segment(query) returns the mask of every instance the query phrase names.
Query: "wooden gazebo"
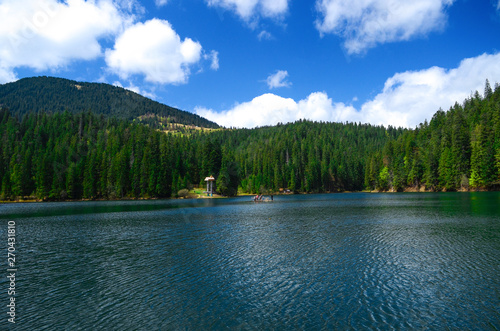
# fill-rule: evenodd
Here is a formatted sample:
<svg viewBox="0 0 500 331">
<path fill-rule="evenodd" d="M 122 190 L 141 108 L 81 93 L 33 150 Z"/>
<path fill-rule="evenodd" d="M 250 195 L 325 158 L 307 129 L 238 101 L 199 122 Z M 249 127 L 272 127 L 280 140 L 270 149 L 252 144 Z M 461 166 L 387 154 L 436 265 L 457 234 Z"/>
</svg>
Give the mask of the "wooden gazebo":
<svg viewBox="0 0 500 331">
<path fill-rule="evenodd" d="M 207 182 L 207 196 L 213 196 L 213 183 L 215 180 L 216 179 L 212 176 L 208 177 L 206 177 L 204 181 Z"/>
</svg>

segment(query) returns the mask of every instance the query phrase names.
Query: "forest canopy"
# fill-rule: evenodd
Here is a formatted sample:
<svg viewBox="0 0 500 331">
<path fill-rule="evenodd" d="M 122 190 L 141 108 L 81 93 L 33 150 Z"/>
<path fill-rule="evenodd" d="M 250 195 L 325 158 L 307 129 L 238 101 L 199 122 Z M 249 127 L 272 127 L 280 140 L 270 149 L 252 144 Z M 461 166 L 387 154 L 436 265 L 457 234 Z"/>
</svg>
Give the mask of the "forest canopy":
<svg viewBox="0 0 500 331">
<path fill-rule="evenodd" d="M 212 175 L 216 178 L 217 191 L 224 195 L 234 195 L 239 191 L 251 193 L 267 193 L 288 190 L 295 192 L 334 192 L 368 190 L 445 190 L 498 189 L 500 185 L 500 89 L 497 83 L 493 90 L 487 81 L 483 97 L 477 92 L 461 104 L 457 103 L 446 112 L 439 109 L 429 122 L 424 122 L 413 130 L 356 123 L 329 123 L 305 121 L 253 129 L 224 129 L 212 131 L 200 130 L 187 135 L 166 133 L 153 127 L 114 116 L 110 117 L 87 110 L 79 113 L 38 111 L 28 113 L 21 118 L 4 107 L 0 110 L 0 199 L 5 200 L 32 197 L 42 200 L 140 198 L 165 198 L 176 196 L 180 190 L 203 185 L 204 177 Z"/>
</svg>

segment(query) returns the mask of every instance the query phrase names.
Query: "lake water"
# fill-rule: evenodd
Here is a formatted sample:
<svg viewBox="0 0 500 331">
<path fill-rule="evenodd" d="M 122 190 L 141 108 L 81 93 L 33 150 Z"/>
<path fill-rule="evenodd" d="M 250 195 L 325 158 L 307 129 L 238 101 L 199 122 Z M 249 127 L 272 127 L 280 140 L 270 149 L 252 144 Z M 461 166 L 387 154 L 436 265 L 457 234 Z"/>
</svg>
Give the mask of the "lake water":
<svg viewBox="0 0 500 331">
<path fill-rule="evenodd" d="M 326 329 L 465 329 L 480 330 L 500 328 L 500 192 L 475 193 L 338 194 L 322 195 L 276 196 L 273 202 L 254 203 L 247 197 L 227 199 L 9 204 L 0 205 L 1 260 L 0 307 L 8 305 L 7 254 L 7 223 L 13 219 L 16 224 L 16 326 L 21 330 L 97 329 L 115 330 Z M 7 308 L 2 308 L 0 327 L 9 326 Z"/>
</svg>

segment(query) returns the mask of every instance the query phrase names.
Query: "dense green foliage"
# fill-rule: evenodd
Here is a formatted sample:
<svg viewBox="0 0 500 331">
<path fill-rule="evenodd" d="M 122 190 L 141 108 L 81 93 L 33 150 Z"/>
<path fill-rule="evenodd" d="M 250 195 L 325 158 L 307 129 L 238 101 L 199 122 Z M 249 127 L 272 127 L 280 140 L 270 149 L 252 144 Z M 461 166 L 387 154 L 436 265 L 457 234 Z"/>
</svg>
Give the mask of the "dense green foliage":
<svg viewBox="0 0 500 331">
<path fill-rule="evenodd" d="M 0 85 L 0 105 L 9 108 L 12 115 L 21 117 L 31 112 L 47 111 L 54 112 L 62 112 L 66 110 L 75 114 L 90 110 L 96 114 L 102 114 L 108 117 L 115 117 L 121 119 L 135 120 L 141 117 L 144 122 L 159 129 L 159 119 L 164 118 L 163 124 L 172 123 L 178 123 L 208 128 L 219 128 L 217 124 L 197 115 L 158 103 L 126 89 L 108 84 L 79 82 L 60 78 L 48 77 L 35 77 L 22 79 L 12 83 Z"/>
<path fill-rule="evenodd" d="M 363 188 L 364 160 L 366 155 L 381 149 L 388 137 L 396 137 L 404 131 L 367 125 L 326 123 L 317 123 L 302 121 L 292 124 L 248 130 L 222 130 L 211 132 L 199 132 L 187 136 L 167 134 L 144 125 L 116 119 L 111 119 L 88 112 L 78 114 L 62 113 L 49 114 L 42 112 L 29 114 L 20 121 L 5 109 L 0 111 L 0 125 L 1 141 L 0 150 L 1 198 L 8 199 L 19 197 L 34 196 L 40 199 L 60 199 L 142 197 L 167 197 L 193 185 L 204 185 L 203 181 L 206 176 L 213 175 L 217 178 L 216 185 L 219 192 L 225 195 L 236 195 L 239 184 L 246 192 L 277 191 L 281 188 L 306 192 L 358 190 Z"/>
<path fill-rule="evenodd" d="M 20 120 L 5 108 L 0 109 L 0 199 L 12 199 L 29 196 L 44 200 L 112 198 L 165 197 L 184 195 L 193 185 L 204 186 L 204 177 L 214 175 L 217 191 L 225 195 L 235 195 L 239 189 L 251 193 L 277 192 L 282 189 L 297 192 L 333 192 L 364 189 L 395 190 L 424 187 L 429 190 L 455 190 L 475 188 L 498 188 L 500 183 L 500 86 L 493 91 L 487 82 L 483 98 L 477 93 L 461 105 L 455 104 L 448 112 L 438 111 L 429 123 L 425 122 L 414 130 L 408 130 L 350 123 L 322 123 L 306 121 L 254 129 L 228 129 L 212 131 L 197 131 L 187 135 L 165 133 L 142 124 L 96 114 L 89 111 L 73 114 L 67 111 L 61 113 L 31 112 Z"/>
<path fill-rule="evenodd" d="M 262 193 L 268 190 L 276 192 L 281 188 L 297 192 L 335 192 L 349 190 L 362 190 L 364 186 L 364 166 L 366 156 L 372 154 L 381 149 L 389 136 L 395 138 L 402 134 L 403 130 L 390 127 L 386 130 L 382 127 L 352 123 L 321 123 L 306 121 L 300 121 L 290 124 L 249 130 L 245 129 L 212 133 L 211 136 L 223 136 L 226 150 L 234 151 L 234 161 L 238 169 L 242 189 L 247 192 L 256 193 Z"/>
<path fill-rule="evenodd" d="M 461 105 L 457 103 L 446 112 L 439 110 L 433 117 L 430 123 L 425 122 L 415 129 L 407 131 L 396 139 L 390 139 L 384 147 L 383 151 L 370 156 L 366 165 L 365 184 L 367 188 L 385 190 L 389 189 L 402 190 L 408 187 L 420 188 L 424 187 L 428 190 L 443 190 L 494 189 L 500 188 L 500 88 L 497 83 L 494 92 L 487 80 L 483 97 L 477 92 Z"/>
</svg>

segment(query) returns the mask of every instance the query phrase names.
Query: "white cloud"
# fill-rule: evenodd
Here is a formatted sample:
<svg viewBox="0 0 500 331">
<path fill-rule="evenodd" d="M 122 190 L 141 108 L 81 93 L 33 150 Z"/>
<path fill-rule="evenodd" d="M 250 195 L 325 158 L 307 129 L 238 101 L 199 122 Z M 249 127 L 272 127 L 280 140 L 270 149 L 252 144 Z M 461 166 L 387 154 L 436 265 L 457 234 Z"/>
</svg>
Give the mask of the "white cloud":
<svg viewBox="0 0 500 331">
<path fill-rule="evenodd" d="M 223 112 L 219 112 L 201 107 L 196 107 L 195 112 L 199 115 L 226 127 L 245 127 L 250 128 L 268 125 L 274 125 L 280 122 L 285 123 L 294 121 L 305 118 L 312 120 L 344 121 L 351 117 L 355 112 L 354 108 L 346 106 L 340 103 L 335 105 L 325 92 L 317 92 L 311 94 L 305 99 L 297 102 L 290 98 L 284 98 L 270 93 L 259 96 L 248 102 L 235 105 L 232 109 Z"/>
<path fill-rule="evenodd" d="M 227 10 L 233 11 L 245 21 L 249 21 L 260 16 L 268 18 L 279 18 L 288 11 L 288 0 L 206 0 L 209 6 L 225 8 Z"/>
<path fill-rule="evenodd" d="M 2 84 L 15 81 L 18 79 L 17 75 L 15 74 L 11 68 L 5 68 L 0 66 L 0 84 Z"/>
<path fill-rule="evenodd" d="M 195 112 L 200 115 L 227 127 L 252 127 L 291 122 L 301 119 L 307 119 L 319 121 L 370 123 L 376 125 L 414 127 L 426 120 L 430 120 L 435 112 L 440 108 L 446 110 L 456 102 L 461 102 L 477 90 L 482 92 L 486 78 L 492 83 L 497 81 L 500 76 L 500 53 L 491 55 L 485 54 L 476 57 L 463 60 L 458 67 L 450 70 L 434 67 L 419 71 L 410 71 L 396 74 L 387 80 L 383 90 L 371 100 L 367 101 L 358 109 L 343 103 L 336 103 L 324 92 L 311 93 L 307 98 L 297 101 L 272 94 L 265 94 L 257 97 L 250 101 L 235 105 L 232 109 L 220 112 L 200 107 L 196 108 Z"/>
<path fill-rule="evenodd" d="M 285 79 L 288 77 L 288 71 L 278 70 L 276 73 L 271 75 L 267 77 L 266 81 L 270 89 L 282 87 L 288 87 L 292 84 L 291 83 Z"/>
<path fill-rule="evenodd" d="M 497 6 L 497 10 L 500 10 L 500 0 L 499 0 Z"/>
<path fill-rule="evenodd" d="M 262 30 L 258 35 L 257 37 L 259 41 L 266 40 L 272 40 L 273 38 L 272 34 L 265 30 Z"/>
<path fill-rule="evenodd" d="M 212 50 L 209 54 L 205 54 L 204 57 L 205 60 L 210 60 L 211 62 L 210 68 L 215 71 L 217 71 L 219 68 L 219 63 L 218 52 L 214 50 Z"/>
<path fill-rule="evenodd" d="M 129 82 L 129 86 L 124 87 L 120 81 L 114 81 L 112 85 L 126 89 L 141 95 L 148 98 L 155 100 L 158 97 L 153 92 L 149 92 L 145 90 L 140 89 L 137 85 L 136 87 L 132 82 Z"/>
<path fill-rule="evenodd" d="M 384 90 L 372 100 L 367 102 L 362 106 L 361 111 L 366 122 L 377 124 L 385 123 L 410 127 L 414 127 L 426 119 L 430 120 L 435 112 L 440 108 L 446 110 L 456 102 L 461 102 L 477 90 L 483 92 L 486 78 L 491 82 L 496 82 L 500 76 L 500 53 L 492 55 L 486 54 L 473 58 L 464 59 L 457 68 L 448 70 L 440 67 L 434 67 L 419 71 L 410 71 L 396 74 L 385 82 Z"/>
<path fill-rule="evenodd" d="M 155 0 L 155 3 L 157 7 L 161 7 L 167 4 L 168 2 L 168 0 Z"/>
<path fill-rule="evenodd" d="M 202 45 L 186 37 L 182 42 L 179 36 L 172 28 L 169 22 L 157 19 L 153 19 L 143 23 L 137 23 L 125 30 L 123 34 L 117 38 L 113 50 L 106 50 L 106 62 L 112 71 L 124 79 L 135 74 L 144 75 L 146 81 L 157 83 L 181 84 L 186 83 L 190 74 L 190 66 L 198 62 L 202 54 Z"/>
<path fill-rule="evenodd" d="M 359 54 L 364 52 L 368 49 L 384 43 L 409 40 L 415 37 L 426 35 L 430 32 L 443 28 L 447 20 L 445 11 L 446 7 L 452 5 L 455 0 L 430 0 L 408 1 L 382 0 L 316 0 L 316 7 L 321 17 L 316 22 L 316 26 L 321 34 L 332 33 L 346 39 L 344 44 L 349 54 Z"/>
<path fill-rule="evenodd" d="M 63 67 L 75 60 L 91 60 L 103 55 L 99 40 L 116 34 L 133 19 L 131 15 L 124 14 L 122 10 L 110 0 L 93 1 L 73 0 L 68 0 L 64 3 L 53 0 L 5 0 L 0 3 L 0 42 L 2 46 L 0 52 L 0 81 L 7 82 L 16 78 L 15 69 L 21 67 L 27 67 L 38 70 L 55 69 Z"/>
<path fill-rule="evenodd" d="M 131 18 L 135 19 L 137 14 L 137 16 L 141 16 L 145 14 L 146 12 L 146 8 L 141 5 L 140 0 L 113 0 L 113 3 L 117 5 L 123 12 L 127 12 L 131 14 Z M 132 20 L 129 22 L 132 23 Z"/>
<path fill-rule="evenodd" d="M 288 0 L 262 0 L 260 1 L 261 11 L 262 15 L 268 17 L 273 17 L 281 15 L 285 13 L 288 9 Z"/>
</svg>

